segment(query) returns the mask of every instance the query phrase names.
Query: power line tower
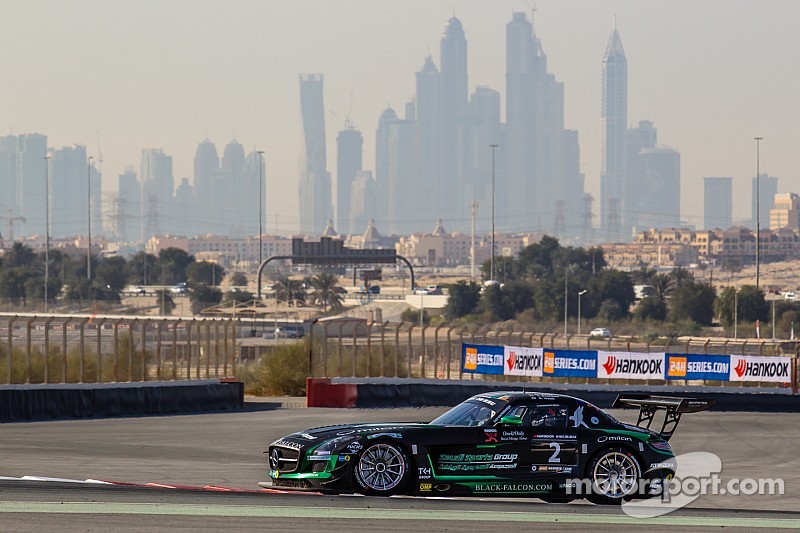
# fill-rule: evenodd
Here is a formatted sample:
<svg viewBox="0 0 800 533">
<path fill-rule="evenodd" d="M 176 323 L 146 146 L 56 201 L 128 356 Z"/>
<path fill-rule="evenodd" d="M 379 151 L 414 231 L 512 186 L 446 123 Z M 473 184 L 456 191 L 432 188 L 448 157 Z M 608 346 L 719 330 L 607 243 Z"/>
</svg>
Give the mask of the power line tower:
<svg viewBox="0 0 800 533">
<path fill-rule="evenodd" d="M 585 242 L 591 237 L 593 228 L 593 218 L 594 216 L 592 212 L 593 198 L 591 194 L 585 193 L 583 196 L 583 208 L 581 216 L 582 218 L 582 238 Z"/>
<path fill-rule="evenodd" d="M 478 202 L 474 200 L 469 204 L 471 211 L 471 236 L 470 259 L 470 268 L 471 280 L 474 281 L 475 279 L 475 242 L 476 220 L 478 206 Z"/>
<path fill-rule="evenodd" d="M 143 237 L 145 242 L 149 239 L 149 236 L 160 234 L 159 227 L 158 199 L 155 194 L 149 193 L 147 199 L 147 208 L 145 224 L 145 233 Z"/>
<path fill-rule="evenodd" d="M 559 238 L 564 237 L 565 227 L 565 204 L 564 200 L 556 200 L 556 211 L 554 223 L 554 235 Z"/>
<path fill-rule="evenodd" d="M 607 223 L 608 233 L 607 237 L 611 240 L 618 240 L 620 237 L 621 227 L 619 199 L 609 199 L 609 206 Z"/>
<path fill-rule="evenodd" d="M 8 216 L 0 216 L 0 220 L 5 220 L 8 224 L 8 228 L 7 237 L 10 242 L 14 243 L 14 228 L 13 226 L 15 221 L 19 221 L 24 223 L 26 221 L 25 217 L 21 216 L 14 216 L 12 210 L 8 209 Z"/>
</svg>

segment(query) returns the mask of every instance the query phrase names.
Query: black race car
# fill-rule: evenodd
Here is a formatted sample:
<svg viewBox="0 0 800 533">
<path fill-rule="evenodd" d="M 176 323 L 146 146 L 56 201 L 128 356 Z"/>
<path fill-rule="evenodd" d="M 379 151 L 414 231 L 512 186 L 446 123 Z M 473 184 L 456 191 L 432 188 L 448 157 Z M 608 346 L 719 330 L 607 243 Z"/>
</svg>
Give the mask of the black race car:
<svg viewBox="0 0 800 533">
<path fill-rule="evenodd" d="M 613 407 L 639 407 L 637 426 L 625 424 L 584 400 L 564 395 L 527 392 L 490 392 L 471 397 L 429 423 L 367 424 L 328 426 L 291 434 L 272 443 L 267 451 L 271 484 L 261 484 L 272 488 L 388 496 L 396 494 L 427 495 L 533 496 L 548 501 L 567 501 L 584 497 L 596 503 L 613 504 L 622 500 L 657 495 L 677 466 L 668 442 L 683 413 L 707 410 L 715 401 L 642 395 L 620 395 Z M 660 431 L 650 429 L 659 411 Z"/>
</svg>

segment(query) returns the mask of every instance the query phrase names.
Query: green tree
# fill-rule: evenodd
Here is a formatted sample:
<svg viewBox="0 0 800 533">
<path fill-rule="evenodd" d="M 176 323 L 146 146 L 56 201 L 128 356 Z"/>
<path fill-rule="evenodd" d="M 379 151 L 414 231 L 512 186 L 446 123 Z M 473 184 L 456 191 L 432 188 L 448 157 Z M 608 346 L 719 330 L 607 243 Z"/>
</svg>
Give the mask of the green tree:
<svg viewBox="0 0 800 533">
<path fill-rule="evenodd" d="M 766 321 L 770 320 L 770 305 L 765 299 L 764 292 L 752 285 L 743 285 L 736 296 L 734 287 L 727 287 L 717 298 L 714 304 L 714 309 L 721 323 L 725 325 L 734 324 L 734 314 L 738 314 L 738 320 L 744 322 Z"/>
<path fill-rule="evenodd" d="M 187 271 L 189 267 L 195 260 L 194 256 L 189 255 L 186 251 L 175 247 L 169 247 L 160 251 L 158 256 L 157 273 L 162 285 L 172 285 L 188 281 L 188 276 Z"/>
<path fill-rule="evenodd" d="M 299 301 L 304 302 L 306 298 L 306 293 L 302 281 L 293 279 L 286 277 L 282 277 L 275 283 L 276 296 L 280 302 L 288 302 Z"/>
<path fill-rule="evenodd" d="M 637 285 L 651 285 L 654 277 L 658 272 L 654 269 L 643 266 L 636 270 L 631 273 L 631 278 L 633 283 Z"/>
<path fill-rule="evenodd" d="M 131 258 L 127 265 L 127 277 L 128 283 L 135 285 L 148 285 L 157 284 L 156 281 L 160 279 L 161 273 L 156 271 L 157 269 L 158 259 L 154 256 L 143 252 L 139 252 Z"/>
<path fill-rule="evenodd" d="M 342 305 L 342 296 L 337 292 L 338 282 L 338 277 L 331 273 L 327 272 L 322 272 L 311 278 L 310 283 L 314 290 L 313 295 L 313 300 L 315 304 L 320 306 L 326 311 L 329 309 L 339 309 Z"/>
<path fill-rule="evenodd" d="M 196 261 L 189 264 L 187 268 L 187 275 L 189 284 L 196 285 L 201 284 L 218 286 L 224 277 L 225 269 L 221 266 L 215 263 L 207 261 Z"/>
<path fill-rule="evenodd" d="M 4 265 L 6 268 L 21 267 L 31 267 L 34 263 L 36 259 L 36 253 L 28 246 L 19 241 L 15 241 L 10 249 L 4 254 Z"/>
<path fill-rule="evenodd" d="M 473 282 L 468 283 L 464 280 L 460 280 L 455 284 L 450 287 L 447 302 L 444 310 L 444 314 L 447 319 L 451 320 L 462 317 L 475 312 L 479 304 L 481 296 L 480 287 L 477 283 Z"/>
<path fill-rule="evenodd" d="M 190 306 L 191 312 L 196 315 L 200 313 L 204 309 L 219 304 L 222 299 L 222 292 L 216 287 L 205 285 L 198 285 L 200 286 L 193 287 L 189 290 Z"/>
<path fill-rule="evenodd" d="M 716 290 L 711 286 L 690 280 L 684 282 L 674 290 L 670 302 L 669 318 L 673 323 L 688 319 L 698 324 L 707 326 L 711 325 L 714 314 L 714 302 L 716 298 Z"/>
<path fill-rule="evenodd" d="M 250 301 L 254 299 L 254 295 L 250 292 L 245 290 L 233 290 L 226 292 L 223 296 L 223 302 L 230 302 L 234 301 L 237 302 L 242 303 Z"/>
<path fill-rule="evenodd" d="M 494 284 L 485 288 L 481 298 L 479 308 L 485 319 L 491 322 L 511 319 L 515 315 L 514 310 L 507 293 L 503 291 L 499 284 Z"/>
<path fill-rule="evenodd" d="M 654 289 L 655 297 L 662 302 L 666 301 L 671 289 L 671 285 L 669 276 L 664 274 L 655 274 L 652 278 L 651 283 Z"/>
<path fill-rule="evenodd" d="M 244 287 L 248 285 L 248 279 L 245 273 L 236 271 L 238 272 L 232 272 L 230 281 L 233 286 L 237 286 Z"/>
<path fill-rule="evenodd" d="M 94 283 L 99 286 L 107 288 L 117 292 L 121 292 L 127 283 L 127 262 L 122 256 L 111 256 L 113 257 L 103 258 L 94 261 L 97 266 L 93 270 L 95 278 Z"/>
<path fill-rule="evenodd" d="M 634 311 L 635 318 L 640 321 L 651 320 L 662 322 L 666 319 L 668 311 L 666 303 L 654 296 L 644 298 L 639 302 Z"/>
<path fill-rule="evenodd" d="M 599 314 L 600 308 L 595 306 L 595 302 L 599 302 L 601 306 L 607 300 L 612 300 L 616 302 L 621 314 L 618 319 L 629 315 L 629 310 L 635 299 L 633 287 L 630 278 L 626 273 L 612 269 L 605 269 L 589 279 L 588 286 L 588 290 L 592 297 L 587 303 L 586 316 L 591 317 Z"/>
<path fill-rule="evenodd" d="M 411 308 L 408 308 L 401 313 L 401 321 L 407 322 L 415 325 L 419 325 L 420 310 L 416 310 Z M 430 318 L 426 309 L 422 309 L 423 321 L 423 325 L 428 325 L 430 322 Z"/>
<path fill-rule="evenodd" d="M 19 266 L 12 267 L 4 265 L 3 269 L 0 272 L 0 297 L 6 298 L 17 304 L 27 305 L 26 284 L 29 279 L 34 275 L 29 267 Z"/>
<path fill-rule="evenodd" d="M 616 321 L 624 318 L 628 315 L 627 309 L 624 309 L 617 300 L 611 299 L 603 300 L 598 310 L 597 315 L 598 317 L 607 321 Z"/>
</svg>

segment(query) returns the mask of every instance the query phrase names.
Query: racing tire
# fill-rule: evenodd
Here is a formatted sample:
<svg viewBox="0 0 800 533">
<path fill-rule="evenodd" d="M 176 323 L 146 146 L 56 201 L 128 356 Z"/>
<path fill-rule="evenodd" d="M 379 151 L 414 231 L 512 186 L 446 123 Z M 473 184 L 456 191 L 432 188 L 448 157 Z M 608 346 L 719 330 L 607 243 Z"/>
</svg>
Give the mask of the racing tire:
<svg viewBox="0 0 800 533">
<path fill-rule="evenodd" d="M 586 498 L 593 503 L 601 505 L 620 505 L 623 501 L 627 501 L 636 496 L 642 477 L 642 470 L 638 459 L 630 450 L 619 447 L 609 447 L 598 452 L 587 465 L 586 477 L 591 483 L 591 489 Z"/>
<path fill-rule="evenodd" d="M 365 495 L 386 496 L 403 493 L 408 483 L 411 471 L 409 458 L 403 448 L 395 443 L 382 441 L 366 446 L 359 456 L 354 468 L 354 473 L 357 489 L 361 489 Z"/>
</svg>

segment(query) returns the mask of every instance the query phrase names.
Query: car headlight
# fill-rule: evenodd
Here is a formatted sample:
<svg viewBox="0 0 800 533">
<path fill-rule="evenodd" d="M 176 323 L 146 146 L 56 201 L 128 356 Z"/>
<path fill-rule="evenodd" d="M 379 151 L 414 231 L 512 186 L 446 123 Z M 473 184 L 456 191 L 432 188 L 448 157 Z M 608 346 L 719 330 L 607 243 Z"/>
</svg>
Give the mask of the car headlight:
<svg viewBox="0 0 800 533">
<path fill-rule="evenodd" d="M 353 439 L 353 436 L 341 436 L 323 442 L 316 448 L 312 450 L 308 458 L 309 460 L 313 461 L 317 460 L 326 461 L 329 459 L 331 454 L 334 449 Z"/>
</svg>

